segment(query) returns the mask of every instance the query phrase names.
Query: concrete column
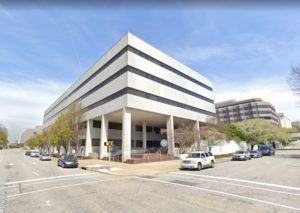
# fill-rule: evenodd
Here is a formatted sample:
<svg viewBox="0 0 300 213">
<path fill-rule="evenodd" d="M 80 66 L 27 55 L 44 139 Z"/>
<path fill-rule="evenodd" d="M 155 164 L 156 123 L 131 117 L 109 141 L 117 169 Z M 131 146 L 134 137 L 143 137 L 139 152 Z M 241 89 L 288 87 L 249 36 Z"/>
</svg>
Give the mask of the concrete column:
<svg viewBox="0 0 300 213">
<path fill-rule="evenodd" d="M 102 115 L 101 118 L 101 130 L 100 145 L 99 149 L 100 147 L 99 154 L 99 159 L 101 159 L 107 156 L 107 147 L 103 143 L 108 141 L 108 120 L 106 115 Z"/>
<path fill-rule="evenodd" d="M 142 124 L 142 129 L 143 143 L 143 148 L 146 152 L 147 148 L 147 136 L 146 123 L 144 120 Z"/>
<path fill-rule="evenodd" d="M 173 157 L 175 153 L 174 147 L 175 148 L 174 130 L 174 124 L 173 117 L 172 115 L 168 117 L 167 122 L 167 132 L 168 148 L 168 154 L 172 155 Z"/>
<path fill-rule="evenodd" d="M 129 110 L 125 108 L 123 108 L 122 123 L 122 162 L 124 162 L 131 158 L 131 112 L 129 112 Z"/>
<path fill-rule="evenodd" d="M 92 124 L 93 120 L 89 119 L 91 120 L 87 120 L 86 136 L 85 149 L 85 156 L 89 156 L 90 153 L 92 153 L 92 145 L 91 130 L 93 123 Z"/>
<path fill-rule="evenodd" d="M 200 132 L 199 121 L 195 121 L 193 129 L 194 131 L 194 139 L 197 149 L 197 151 L 200 151 Z"/>
</svg>

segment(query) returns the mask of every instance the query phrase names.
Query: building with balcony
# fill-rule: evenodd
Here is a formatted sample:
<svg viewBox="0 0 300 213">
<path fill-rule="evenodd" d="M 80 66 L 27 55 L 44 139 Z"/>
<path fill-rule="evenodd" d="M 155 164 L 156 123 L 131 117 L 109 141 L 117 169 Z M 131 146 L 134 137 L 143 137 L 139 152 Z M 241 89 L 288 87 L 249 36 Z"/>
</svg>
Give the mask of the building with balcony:
<svg viewBox="0 0 300 213">
<path fill-rule="evenodd" d="M 227 123 L 231 123 L 243 121 L 249 119 L 265 119 L 270 121 L 277 125 L 279 125 L 279 120 L 274 106 L 270 103 L 262 100 L 263 99 L 257 98 L 251 98 L 253 99 L 241 100 L 243 101 L 230 100 L 222 102 L 217 103 L 215 104 L 216 108 L 217 118 L 219 122 Z"/>
<path fill-rule="evenodd" d="M 107 52 L 85 73 L 58 98 L 44 113 L 44 128 L 51 126 L 55 121 L 61 112 L 66 111 L 71 104 L 80 102 L 84 113 L 85 123 L 82 136 L 82 148 L 85 156 L 92 155 L 101 159 L 107 156 L 107 149 L 104 145 L 105 141 L 114 140 L 114 148 L 120 150 L 122 161 L 127 161 L 137 149 L 145 151 L 150 148 L 159 148 L 161 139 L 167 139 L 167 152 L 172 156 L 175 150 L 174 129 L 182 123 L 193 123 L 195 132 L 199 132 L 199 124 L 211 116 L 215 117 L 215 109 L 212 84 L 207 78 L 138 38 L 129 32 Z"/>
</svg>

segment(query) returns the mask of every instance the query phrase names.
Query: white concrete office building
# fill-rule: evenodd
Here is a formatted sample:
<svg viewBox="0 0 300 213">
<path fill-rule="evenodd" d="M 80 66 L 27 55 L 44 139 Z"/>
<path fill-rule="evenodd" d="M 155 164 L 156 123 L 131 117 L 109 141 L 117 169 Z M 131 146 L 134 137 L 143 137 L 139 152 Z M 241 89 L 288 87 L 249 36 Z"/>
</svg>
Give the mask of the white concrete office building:
<svg viewBox="0 0 300 213">
<path fill-rule="evenodd" d="M 292 128 L 292 123 L 290 119 L 286 116 L 285 115 L 284 113 L 278 113 L 279 122 L 281 127 L 284 128 Z"/>
<path fill-rule="evenodd" d="M 146 150 L 150 146 L 160 146 L 159 141 L 164 138 L 168 141 L 167 149 L 169 154 L 173 155 L 175 146 L 174 135 L 174 129 L 182 123 L 193 123 L 195 131 L 199 131 L 199 123 L 206 122 L 207 117 L 215 115 L 215 107 L 213 97 L 212 83 L 205 77 L 155 48 L 133 35 L 129 32 L 119 41 L 91 68 L 63 93 L 44 113 L 44 128 L 48 127 L 54 123 L 59 114 L 67 109 L 73 102 L 80 102 L 83 109 L 86 125 L 83 136 L 84 140 L 83 144 L 85 155 L 98 154 L 99 159 L 105 157 L 107 152 L 104 142 L 111 140 L 115 141 L 115 146 L 121 149 L 123 163 L 131 158 L 132 150 L 138 148 Z M 166 129 L 166 134 L 161 134 L 161 129 Z"/>
</svg>

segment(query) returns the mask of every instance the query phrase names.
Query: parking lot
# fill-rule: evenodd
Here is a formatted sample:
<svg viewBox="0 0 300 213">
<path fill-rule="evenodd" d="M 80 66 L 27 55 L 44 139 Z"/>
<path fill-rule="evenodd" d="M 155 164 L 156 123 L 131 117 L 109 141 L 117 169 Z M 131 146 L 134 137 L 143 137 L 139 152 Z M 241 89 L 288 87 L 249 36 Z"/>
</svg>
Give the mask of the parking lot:
<svg viewBox="0 0 300 213">
<path fill-rule="evenodd" d="M 245 161 L 224 161 L 216 164 L 214 169 L 204 169 L 200 171 L 192 170 L 179 170 L 158 175 L 121 176 L 117 175 L 109 175 L 76 169 L 65 169 L 58 167 L 54 161 L 42 162 L 35 158 L 31 158 L 16 150 L 1 150 L 0 156 L 1 177 L 1 193 L 4 197 L 5 212 L 141 212 L 255 212 L 300 212 L 300 155 L 299 150 L 277 151 L 276 156 L 266 156 L 262 158 Z"/>
</svg>

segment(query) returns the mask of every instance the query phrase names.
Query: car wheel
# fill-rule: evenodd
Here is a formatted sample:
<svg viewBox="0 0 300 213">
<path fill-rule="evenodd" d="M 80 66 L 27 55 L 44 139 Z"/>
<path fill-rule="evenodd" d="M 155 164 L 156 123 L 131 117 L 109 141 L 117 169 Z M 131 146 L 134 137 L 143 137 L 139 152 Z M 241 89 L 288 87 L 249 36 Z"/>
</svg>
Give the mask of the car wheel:
<svg viewBox="0 0 300 213">
<path fill-rule="evenodd" d="M 63 168 L 65 168 L 65 164 L 63 162 L 62 167 Z"/>
<path fill-rule="evenodd" d="M 202 168 L 202 164 L 200 163 L 198 163 L 197 169 L 199 172 Z"/>
<path fill-rule="evenodd" d="M 211 163 L 210 167 L 213 168 L 214 168 L 214 161 L 211 161 Z"/>
</svg>

